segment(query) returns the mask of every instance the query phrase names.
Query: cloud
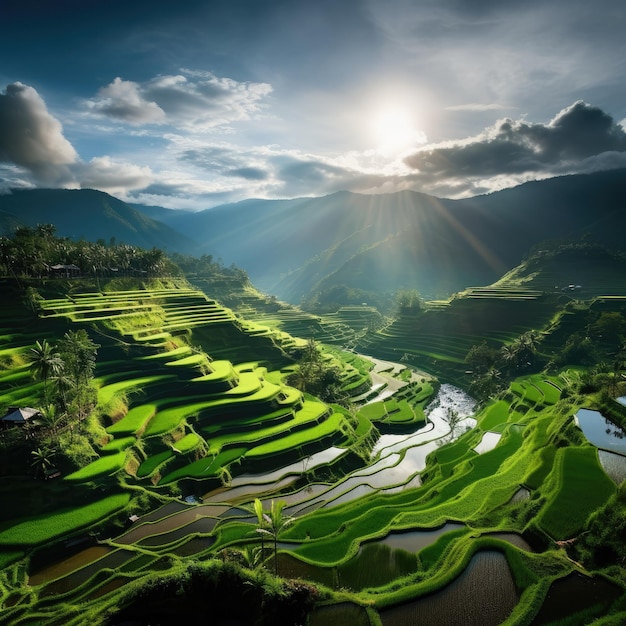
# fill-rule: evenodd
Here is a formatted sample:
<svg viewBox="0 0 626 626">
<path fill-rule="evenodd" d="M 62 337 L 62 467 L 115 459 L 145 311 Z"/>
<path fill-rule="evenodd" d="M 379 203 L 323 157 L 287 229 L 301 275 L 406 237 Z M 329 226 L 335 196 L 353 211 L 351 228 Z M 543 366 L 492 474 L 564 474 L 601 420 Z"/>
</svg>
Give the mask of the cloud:
<svg viewBox="0 0 626 626">
<path fill-rule="evenodd" d="M 183 69 L 180 74 L 159 76 L 142 83 L 123 80 L 119 77 L 98 92 L 95 98 L 85 101 L 86 108 L 92 113 L 133 124 L 162 123 L 197 130 L 207 130 L 227 126 L 232 122 L 249 119 L 261 109 L 261 100 L 271 93 L 272 88 L 268 83 L 241 82 L 225 77 L 219 77 L 210 72 Z"/>
<path fill-rule="evenodd" d="M 20 82 L 16 82 L 8 85 L 5 92 L 0 94 L 0 161 L 15 164 L 28 170 L 37 181 L 46 184 L 60 184 L 71 178 L 68 167 L 78 160 L 78 155 L 69 141 L 64 137 L 61 123 L 50 114 L 44 101 L 35 89 Z"/>
<path fill-rule="evenodd" d="M 601 109 L 579 101 L 560 111 L 548 124 L 530 123 L 523 119 L 515 121 L 509 118 L 501 120 L 479 135 L 462 141 L 450 142 L 424 148 L 405 158 L 405 163 L 419 173 L 424 181 L 432 183 L 461 178 L 482 178 L 506 175 L 530 174 L 544 176 L 561 172 L 588 171 L 593 160 L 605 153 L 620 153 L 626 151 L 626 131 Z"/>
<path fill-rule="evenodd" d="M 93 188 L 113 194 L 125 195 L 128 191 L 146 188 L 152 181 L 154 177 L 149 167 L 140 166 L 125 162 L 116 161 L 107 156 L 93 158 L 87 164 L 82 164 L 77 168 L 77 174 L 82 188 Z"/>
<path fill-rule="evenodd" d="M 133 124 L 159 123 L 165 120 L 165 112 L 154 102 L 146 100 L 141 94 L 140 87 L 136 82 L 122 80 L 119 76 L 107 86 L 100 89 L 96 99 L 86 102 L 87 106 L 92 112 Z"/>
<path fill-rule="evenodd" d="M 243 178 L 247 180 L 253 180 L 260 181 L 268 179 L 269 175 L 267 171 L 261 168 L 253 167 L 240 167 L 231 170 L 227 170 L 224 174 L 227 176 L 230 176 L 239 178 Z"/>
</svg>

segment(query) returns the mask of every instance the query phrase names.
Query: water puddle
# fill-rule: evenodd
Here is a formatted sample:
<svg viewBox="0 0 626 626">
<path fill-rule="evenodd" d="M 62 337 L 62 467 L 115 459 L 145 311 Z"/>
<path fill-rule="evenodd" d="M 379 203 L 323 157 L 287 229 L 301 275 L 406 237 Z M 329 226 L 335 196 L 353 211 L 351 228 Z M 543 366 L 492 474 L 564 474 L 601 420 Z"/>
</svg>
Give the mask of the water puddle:
<svg viewBox="0 0 626 626">
<path fill-rule="evenodd" d="M 29 585 L 33 586 L 62 577 L 71 572 L 97 560 L 108 554 L 112 549 L 106 546 L 95 546 L 86 549 L 70 557 L 39 570 L 33 573 L 29 578 Z"/>
<path fill-rule="evenodd" d="M 439 626 L 497 626 L 506 620 L 517 603 L 519 599 L 507 561 L 502 553 L 494 551 L 482 551 L 474 555 L 465 571 L 454 581 L 438 592 L 430 594 L 412 602 L 380 611 L 383 626 L 412 626 L 416 624 L 435 624 Z"/>
</svg>

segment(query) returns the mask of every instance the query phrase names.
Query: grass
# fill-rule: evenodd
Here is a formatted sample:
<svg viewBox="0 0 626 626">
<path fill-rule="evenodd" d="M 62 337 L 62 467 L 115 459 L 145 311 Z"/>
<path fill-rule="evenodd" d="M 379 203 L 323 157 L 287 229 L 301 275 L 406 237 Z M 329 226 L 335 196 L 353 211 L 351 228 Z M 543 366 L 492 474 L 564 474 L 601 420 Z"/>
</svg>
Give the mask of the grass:
<svg viewBox="0 0 626 626">
<path fill-rule="evenodd" d="M 144 404 L 131 408 L 124 417 L 106 429 L 108 433 L 115 435 L 120 434 L 127 434 L 134 433 L 141 430 L 147 421 L 153 417 L 156 411 L 156 405 L 152 404 Z"/>
<path fill-rule="evenodd" d="M 107 496 L 95 502 L 87 504 L 80 502 L 74 507 L 60 510 L 53 513 L 38 516 L 17 523 L 11 527 L 0 532 L 0 545 L 7 546 L 34 546 L 71 533 L 83 528 L 90 526 L 124 508 L 130 501 L 130 493 L 121 493 Z"/>
<path fill-rule="evenodd" d="M 103 456 L 80 469 L 66 476 L 64 480 L 82 482 L 93 480 L 99 477 L 111 475 L 122 468 L 126 459 L 126 452 L 123 450 L 115 454 Z"/>
<path fill-rule="evenodd" d="M 582 530 L 588 518 L 594 510 L 606 503 L 611 495 L 616 491 L 615 485 L 604 472 L 599 464 L 596 449 L 590 446 L 564 448 L 557 451 L 553 473 L 554 491 L 548 505 L 539 519 L 539 524 L 553 539 L 564 540 L 573 537 Z"/>
</svg>

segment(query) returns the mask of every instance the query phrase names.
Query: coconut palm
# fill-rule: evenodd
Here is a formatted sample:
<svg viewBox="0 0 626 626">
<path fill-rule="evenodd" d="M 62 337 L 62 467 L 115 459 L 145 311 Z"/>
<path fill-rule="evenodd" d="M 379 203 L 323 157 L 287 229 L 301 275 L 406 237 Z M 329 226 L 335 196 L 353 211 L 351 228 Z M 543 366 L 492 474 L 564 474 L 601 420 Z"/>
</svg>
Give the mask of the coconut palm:
<svg viewBox="0 0 626 626">
<path fill-rule="evenodd" d="M 47 403 L 47 381 L 52 376 L 57 376 L 63 370 L 64 362 L 59 354 L 55 352 L 52 346 L 45 340 L 35 342 L 35 347 L 31 349 L 30 362 L 30 373 L 37 379 L 43 381 L 44 387 L 44 403 Z"/>
</svg>

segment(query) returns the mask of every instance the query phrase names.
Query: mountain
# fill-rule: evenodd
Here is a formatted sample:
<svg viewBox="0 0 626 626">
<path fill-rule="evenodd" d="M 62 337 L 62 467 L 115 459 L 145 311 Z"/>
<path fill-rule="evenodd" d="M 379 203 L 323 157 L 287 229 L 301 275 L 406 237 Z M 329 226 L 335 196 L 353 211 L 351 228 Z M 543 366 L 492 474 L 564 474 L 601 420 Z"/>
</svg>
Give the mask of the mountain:
<svg viewBox="0 0 626 626">
<path fill-rule="evenodd" d="M 400 288 L 416 288 L 429 297 L 442 296 L 472 285 L 488 284 L 516 265 L 531 248 L 548 239 L 578 239 L 582 238 L 616 247 L 624 247 L 623 234 L 626 230 L 626 169 L 531 182 L 490 194 L 462 200 L 447 200 L 409 191 L 390 194 L 368 195 L 340 192 L 324 197 L 287 200 L 251 200 L 217 207 L 196 213 L 163 214 L 163 220 L 184 234 L 202 242 L 200 250 L 243 267 L 260 288 L 291 302 L 314 299 L 314 295 L 341 285 L 376 292 L 393 292 Z"/>
<path fill-rule="evenodd" d="M 94 241 L 102 239 L 108 242 L 113 237 L 119 243 L 123 242 L 145 248 L 156 247 L 170 251 L 189 252 L 195 249 L 196 244 L 190 239 L 162 223 L 155 220 L 118 199 L 103 192 L 91 190 L 34 189 L 32 190 L 13 190 L 10 194 L 0 195 L 0 229 L 5 235 L 11 232 L 19 225 L 34 226 L 38 224 L 51 223 L 55 225 L 59 236 Z"/>
</svg>

